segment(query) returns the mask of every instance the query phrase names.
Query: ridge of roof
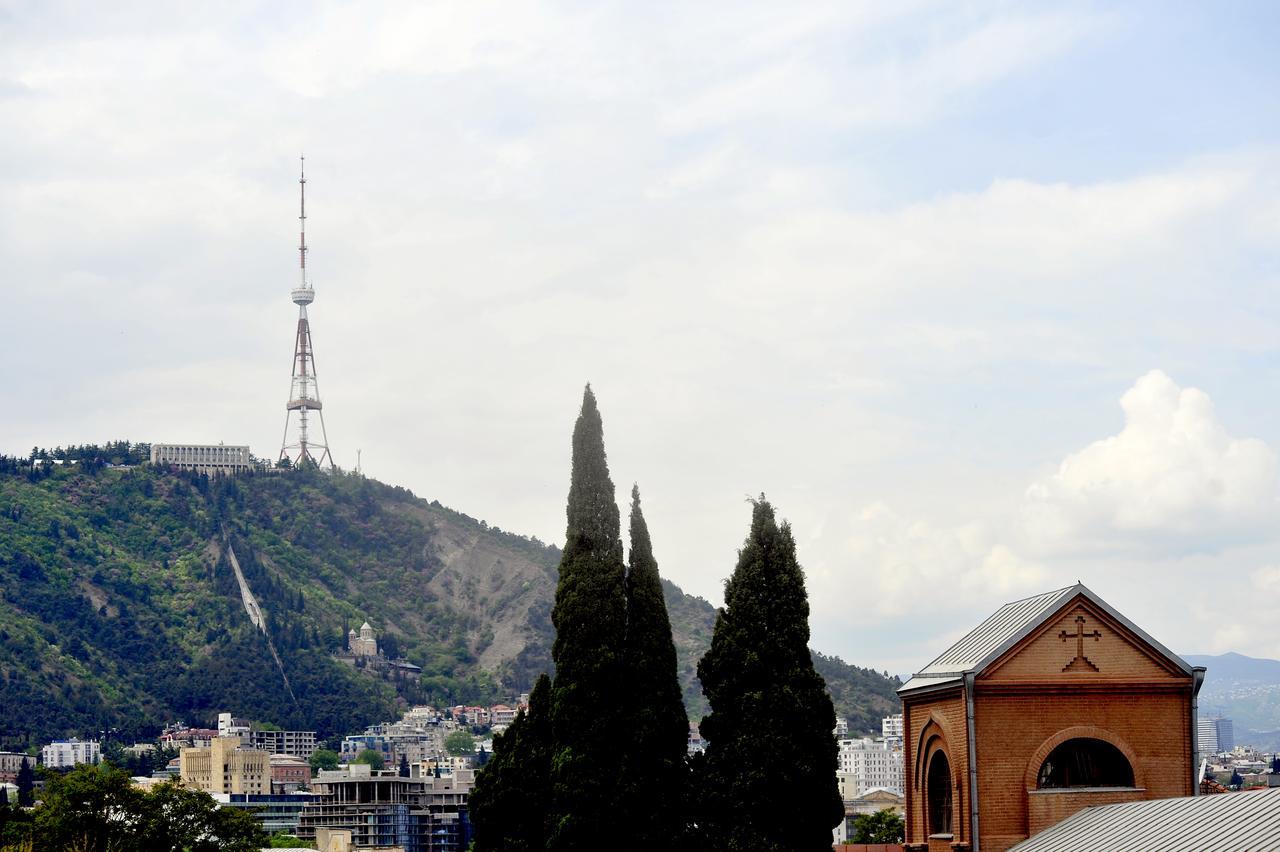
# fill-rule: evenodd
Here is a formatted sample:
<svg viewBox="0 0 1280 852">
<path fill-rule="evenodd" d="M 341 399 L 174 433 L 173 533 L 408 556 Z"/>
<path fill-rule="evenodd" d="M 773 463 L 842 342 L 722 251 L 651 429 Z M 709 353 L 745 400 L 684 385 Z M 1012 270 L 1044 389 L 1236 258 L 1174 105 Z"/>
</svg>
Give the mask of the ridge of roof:
<svg viewBox="0 0 1280 852">
<path fill-rule="evenodd" d="M 1041 625 L 1066 602 L 1082 595 L 1126 628 L 1188 675 L 1192 674 L 1192 667 L 1078 581 L 1073 585 L 1022 598 L 1003 605 L 916 673 L 897 692 L 901 694 L 928 687 L 945 680 L 959 679 L 963 675 L 981 671 Z"/>
</svg>

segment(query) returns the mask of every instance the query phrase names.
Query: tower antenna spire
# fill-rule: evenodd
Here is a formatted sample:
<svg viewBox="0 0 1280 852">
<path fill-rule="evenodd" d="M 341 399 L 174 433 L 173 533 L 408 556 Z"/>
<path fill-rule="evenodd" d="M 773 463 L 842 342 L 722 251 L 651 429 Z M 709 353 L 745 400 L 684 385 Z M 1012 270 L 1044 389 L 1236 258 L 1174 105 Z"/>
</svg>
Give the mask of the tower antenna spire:
<svg viewBox="0 0 1280 852">
<path fill-rule="evenodd" d="M 308 463 L 323 468 L 334 469 L 334 464 L 327 442 L 322 403 L 320 399 L 307 307 L 315 300 L 315 289 L 308 283 L 306 270 L 305 211 L 305 156 L 300 161 L 300 284 L 291 293 L 292 302 L 299 306 L 290 394 L 286 407 L 286 419 L 279 460 L 289 459 L 293 465 Z M 322 437 L 319 443 L 308 437 L 309 416 L 312 411 L 319 417 Z M 291 444 L 289 437 L 290 421 L 295 410 L 298 414 L 297 440 Z"/>
<path fill-rule="evenodd" d="M 300 255 L 301 287 L 307 287 L 306 264 L 306 256 L 307 248 L 305 238 L 305 223 L 306 219 L 305 208 L 305 187 L 306 183 L 305 172 L 305 157 L 303 154 L 300 158 L 300 177 L 299 181 L 300 187 L 300 244 L 299 249 Z"/>
</svg>

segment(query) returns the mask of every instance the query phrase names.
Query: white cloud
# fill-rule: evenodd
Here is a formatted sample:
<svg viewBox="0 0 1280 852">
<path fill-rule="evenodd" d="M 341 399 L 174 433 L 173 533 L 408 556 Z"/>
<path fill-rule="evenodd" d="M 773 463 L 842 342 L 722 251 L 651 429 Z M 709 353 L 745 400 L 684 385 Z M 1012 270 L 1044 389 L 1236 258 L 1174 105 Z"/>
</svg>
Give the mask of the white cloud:
<svg viewBox="0 0 1280 852">
<path fill-rule="evenodd" d="M 1094 551 L 1121 548 L 1163 554 L 1194 550 L 1214 551 L 1273 534 L 1277 505 L 1277 454 L 1262 440 L 1232 437 L 1218 419 L 1209 396 L 1196 388 L 1181 388 L 1158 369 L 1140 378 L 1121 400 L 1126 422 L 1120 433 L 1098 441 L 1064 459 L 1055 473 L 1035 483 L 1027 489 L 1023 520 L 1029 540 L 1047 552 Z"/>
</svg>

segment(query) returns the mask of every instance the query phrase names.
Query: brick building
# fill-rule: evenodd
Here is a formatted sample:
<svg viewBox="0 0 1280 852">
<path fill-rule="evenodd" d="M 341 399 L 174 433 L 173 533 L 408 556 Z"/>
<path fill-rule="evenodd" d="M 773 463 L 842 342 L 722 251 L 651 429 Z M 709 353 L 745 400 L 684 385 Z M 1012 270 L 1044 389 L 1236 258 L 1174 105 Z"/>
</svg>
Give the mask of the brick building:
<svg viewBox="0 0 1280 852">
<path fill-rule="evenodd" d="M 908 852 L 1001 852 L 1087 806 L 1193 795 L 1195 791 L 1196 699 L 1205 669 L 1190 666 L 1080 584 L 1005 605 L 913 677 L 899 691 L 904 707 L 906 838 Z"/>
</svg>

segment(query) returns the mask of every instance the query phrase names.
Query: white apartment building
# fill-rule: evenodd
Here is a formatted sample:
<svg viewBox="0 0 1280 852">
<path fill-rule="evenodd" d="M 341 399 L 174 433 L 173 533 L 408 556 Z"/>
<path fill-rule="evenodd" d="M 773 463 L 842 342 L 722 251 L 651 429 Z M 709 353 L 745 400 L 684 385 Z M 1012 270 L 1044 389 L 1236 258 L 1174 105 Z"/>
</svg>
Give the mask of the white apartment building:
<svg viewBox="0 0 1280 852">
<path fill-rule="evenodd" d="M 882 718 L 882 737 L 887 741 L 895 740 L 900 744 L 904 736 L 904 727 L 903 714 L 899 714 L 888 716 Z"/>
<path fill-rule="evenodd" d="M 848 722 L 846 718 L 837 716 L 836 721 L 836 725 L 834 730 L 834 734 L 837 739 L 847 738 L 849 731 Z"/>
<path fill-rule="evenodd" d="M 901 794 L 904 788 L 903 751 L 899 748 L 891 748 L 886 741 L 867 738 L 839 740 L 837 779 L 843 800 L 850 801 L 877 787 L 892 790 Z"/>
<path fill-rule="evenodd" d="M 101 759 L 100 745 L 99 741 L 82 741 L 74 738 L 70 740 L 56 740 L 42 748 L 42 762 L 46 767 L 55 768 L 68 768 L 80 764 L 97 764 Z"/>
</svg>

